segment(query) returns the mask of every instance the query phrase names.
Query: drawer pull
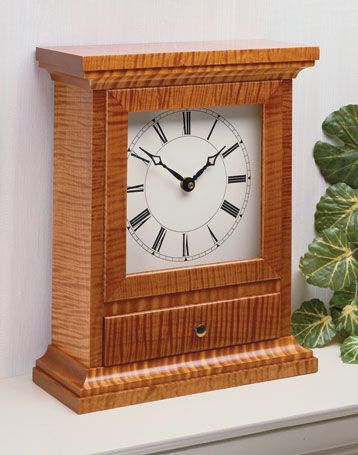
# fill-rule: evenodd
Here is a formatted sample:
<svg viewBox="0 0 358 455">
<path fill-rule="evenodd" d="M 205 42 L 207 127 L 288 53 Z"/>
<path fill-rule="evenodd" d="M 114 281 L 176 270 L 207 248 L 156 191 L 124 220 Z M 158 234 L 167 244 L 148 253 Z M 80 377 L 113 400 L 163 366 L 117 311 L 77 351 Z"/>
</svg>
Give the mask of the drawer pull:
<svg viewBox="0 0 358 455">
<path fill-rule="evenodd" d="M 198 337 L 204 337 L 207 332 L 207 327 L 203 324 L 198 324 L 195 328 L 195 332 Z"/>
</svg>

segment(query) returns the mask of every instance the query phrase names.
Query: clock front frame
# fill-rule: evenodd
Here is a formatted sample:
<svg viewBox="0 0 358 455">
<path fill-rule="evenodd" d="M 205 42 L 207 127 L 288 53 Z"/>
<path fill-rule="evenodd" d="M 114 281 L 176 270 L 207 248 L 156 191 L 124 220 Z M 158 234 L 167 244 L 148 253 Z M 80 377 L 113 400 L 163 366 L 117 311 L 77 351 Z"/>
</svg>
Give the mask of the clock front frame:
<svg viewBox="0 0 358 455">
<path fill-rule="evenodd" d="M 282 278 L 283 267 L 282 258 L 283 239 L 282 196 L 285 191 L 282 172 L 284 157 L 283 139 L 284 87 L 282 81 L 264 81 L 220 84 L 211 84 L 115 90 L 107 92 L 107 107 L 106 190 L 105 243 L 105 301 L 110 302 L 126 299 L 137 298 L 227 286 L 243 283 L 253 283 Z M 128 112 L 241 105 L 242 104 L 262 104 L 261 191 L 261 256 L 253 259 L 218 263 L 166 270 L 131 274 L 126 275 L 127 183 L 128 117 Z"/>
</svg>

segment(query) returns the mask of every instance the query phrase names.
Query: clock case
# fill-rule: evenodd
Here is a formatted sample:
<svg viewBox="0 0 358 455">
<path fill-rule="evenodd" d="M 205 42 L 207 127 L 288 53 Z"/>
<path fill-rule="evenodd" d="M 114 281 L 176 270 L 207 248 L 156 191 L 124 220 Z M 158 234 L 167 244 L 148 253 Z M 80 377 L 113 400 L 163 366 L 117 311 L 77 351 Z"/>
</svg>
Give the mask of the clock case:
<svg viewBox="0 0 358 455">
<path fill-rule="evenodd" d="M 290 333 L 291 291 L 291 140 L 292 80 L 302 68 L 313 66 L 319 55 L 318 48 L 260 41 L 230 42 L 38 48 L 36 54 L 40 66 L 47 69 L 55 83 L 54 100 L 53 265 L 52 290 L 52 340 L 47 351 L 36 363 L 33 373 L 33 381 L 78 413 L 82 413 L 199 392 L 309 373 L 317 371 L 317 362 L 311 351 L 299 346 Z M 128 128 L 128 112 L 237 105 L 260 104 L 262 108 L 261 256 L 254 259 L 126 275 L 126 207 Z"/>
</svg>

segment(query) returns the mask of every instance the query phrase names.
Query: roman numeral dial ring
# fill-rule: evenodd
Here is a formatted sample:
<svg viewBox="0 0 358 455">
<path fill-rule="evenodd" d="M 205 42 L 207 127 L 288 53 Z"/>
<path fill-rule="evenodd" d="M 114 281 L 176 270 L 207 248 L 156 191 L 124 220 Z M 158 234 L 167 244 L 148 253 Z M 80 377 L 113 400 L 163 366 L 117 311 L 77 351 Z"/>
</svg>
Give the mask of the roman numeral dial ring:
<svg viewBox="0 0 358 455">
<path fill-rule="evenodd" d="M 138 254 L 132 246 L 133 240 L 150 255 L 151 261 L 172 261 L 172 267 L 193 261 L 193 265 L 200 264 L 200 259 L 209 254 L 225 251 L 220 248 L 234 232 L 242 218 L 248 201 L 251 179 L 249 160 L 244 143 L 232 124 L 223 115 L 208 109 L 191 109 L 187 108 L 156 113 L 148 113 L 148 122 L 139 131 L 135 131 L 134 138 L 128 145 L 127 212 L 127 232 L 130 239 L 127 242 L 134 254 Z M 164 262 L 162 268 L 166 267 Z"/>
</svg>

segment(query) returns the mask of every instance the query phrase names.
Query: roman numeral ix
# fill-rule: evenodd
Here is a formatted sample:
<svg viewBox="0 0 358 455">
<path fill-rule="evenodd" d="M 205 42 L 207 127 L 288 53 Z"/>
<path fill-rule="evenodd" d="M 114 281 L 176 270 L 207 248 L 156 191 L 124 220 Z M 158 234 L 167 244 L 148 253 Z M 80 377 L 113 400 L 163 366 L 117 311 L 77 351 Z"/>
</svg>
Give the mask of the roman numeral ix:
<svg viewBox="0 0 358 455">
<path fill-rule="evenodd" d="M 161 248 L 162 244 L 167 232 L 167 230 L 162 227 L 161 227 L 157 236 L 152 246 L 153 250 L 159 252 Z"/>
<path fill-rule="evenodd" d="M 224 201 L 221 207 L 222 211 L 223 210 L 232 216 L 236 218 L 238 215 L 240 210 L 236 206 L 225 200 Z"/>
<path fill-rule="evenodd" d="M 130 150 L 129 148 L 128 150 L 129 152 L 131 156 L 132 156 L 140 160 L 148 165 L 150 162 L 150 161 L 142 157 L 135 152 Z"/>
<path fill-rule="evenodd" d="M 186 112 L 182 112 L 183 118 L 183 124 L 184 134 L 186 135 L 190 135 L 191 133 L 191 112 L 189 111 L 184 111 Z"/>
<path fill-rule="evenodd" d="M 161 126 L 158 122 L 156 123 L 155 124 L 155 120 L 152 121 L 154 122 L 153 127 L 154 129 L 158 135 L 160 139 L 163 144 L 167 142 L 167 139 L 163 131 Z"/>
<path fill-rule="evenodd" d="M 235 176 L 229 176 L 228 179 L 228 183 L 239 183 L 246 182 L 246 175 L 237 175 Z"/>
<path fill-rule="evenodd" d="M 128 186 L 127 187 L 127 193 L 132 193 L 143 192 L 144 190 L 144 185 L 142 184 L 138 184 L 140 185 Z"/>
<path fill-rule="evenodd" d="M 151 216 L 151 215 L 148 209 L 145 209 L 136 216 L 131 220 L 130 219 L 130 224 L 134 230 L 135 231 L 139 229 Z"/>
</svg>

